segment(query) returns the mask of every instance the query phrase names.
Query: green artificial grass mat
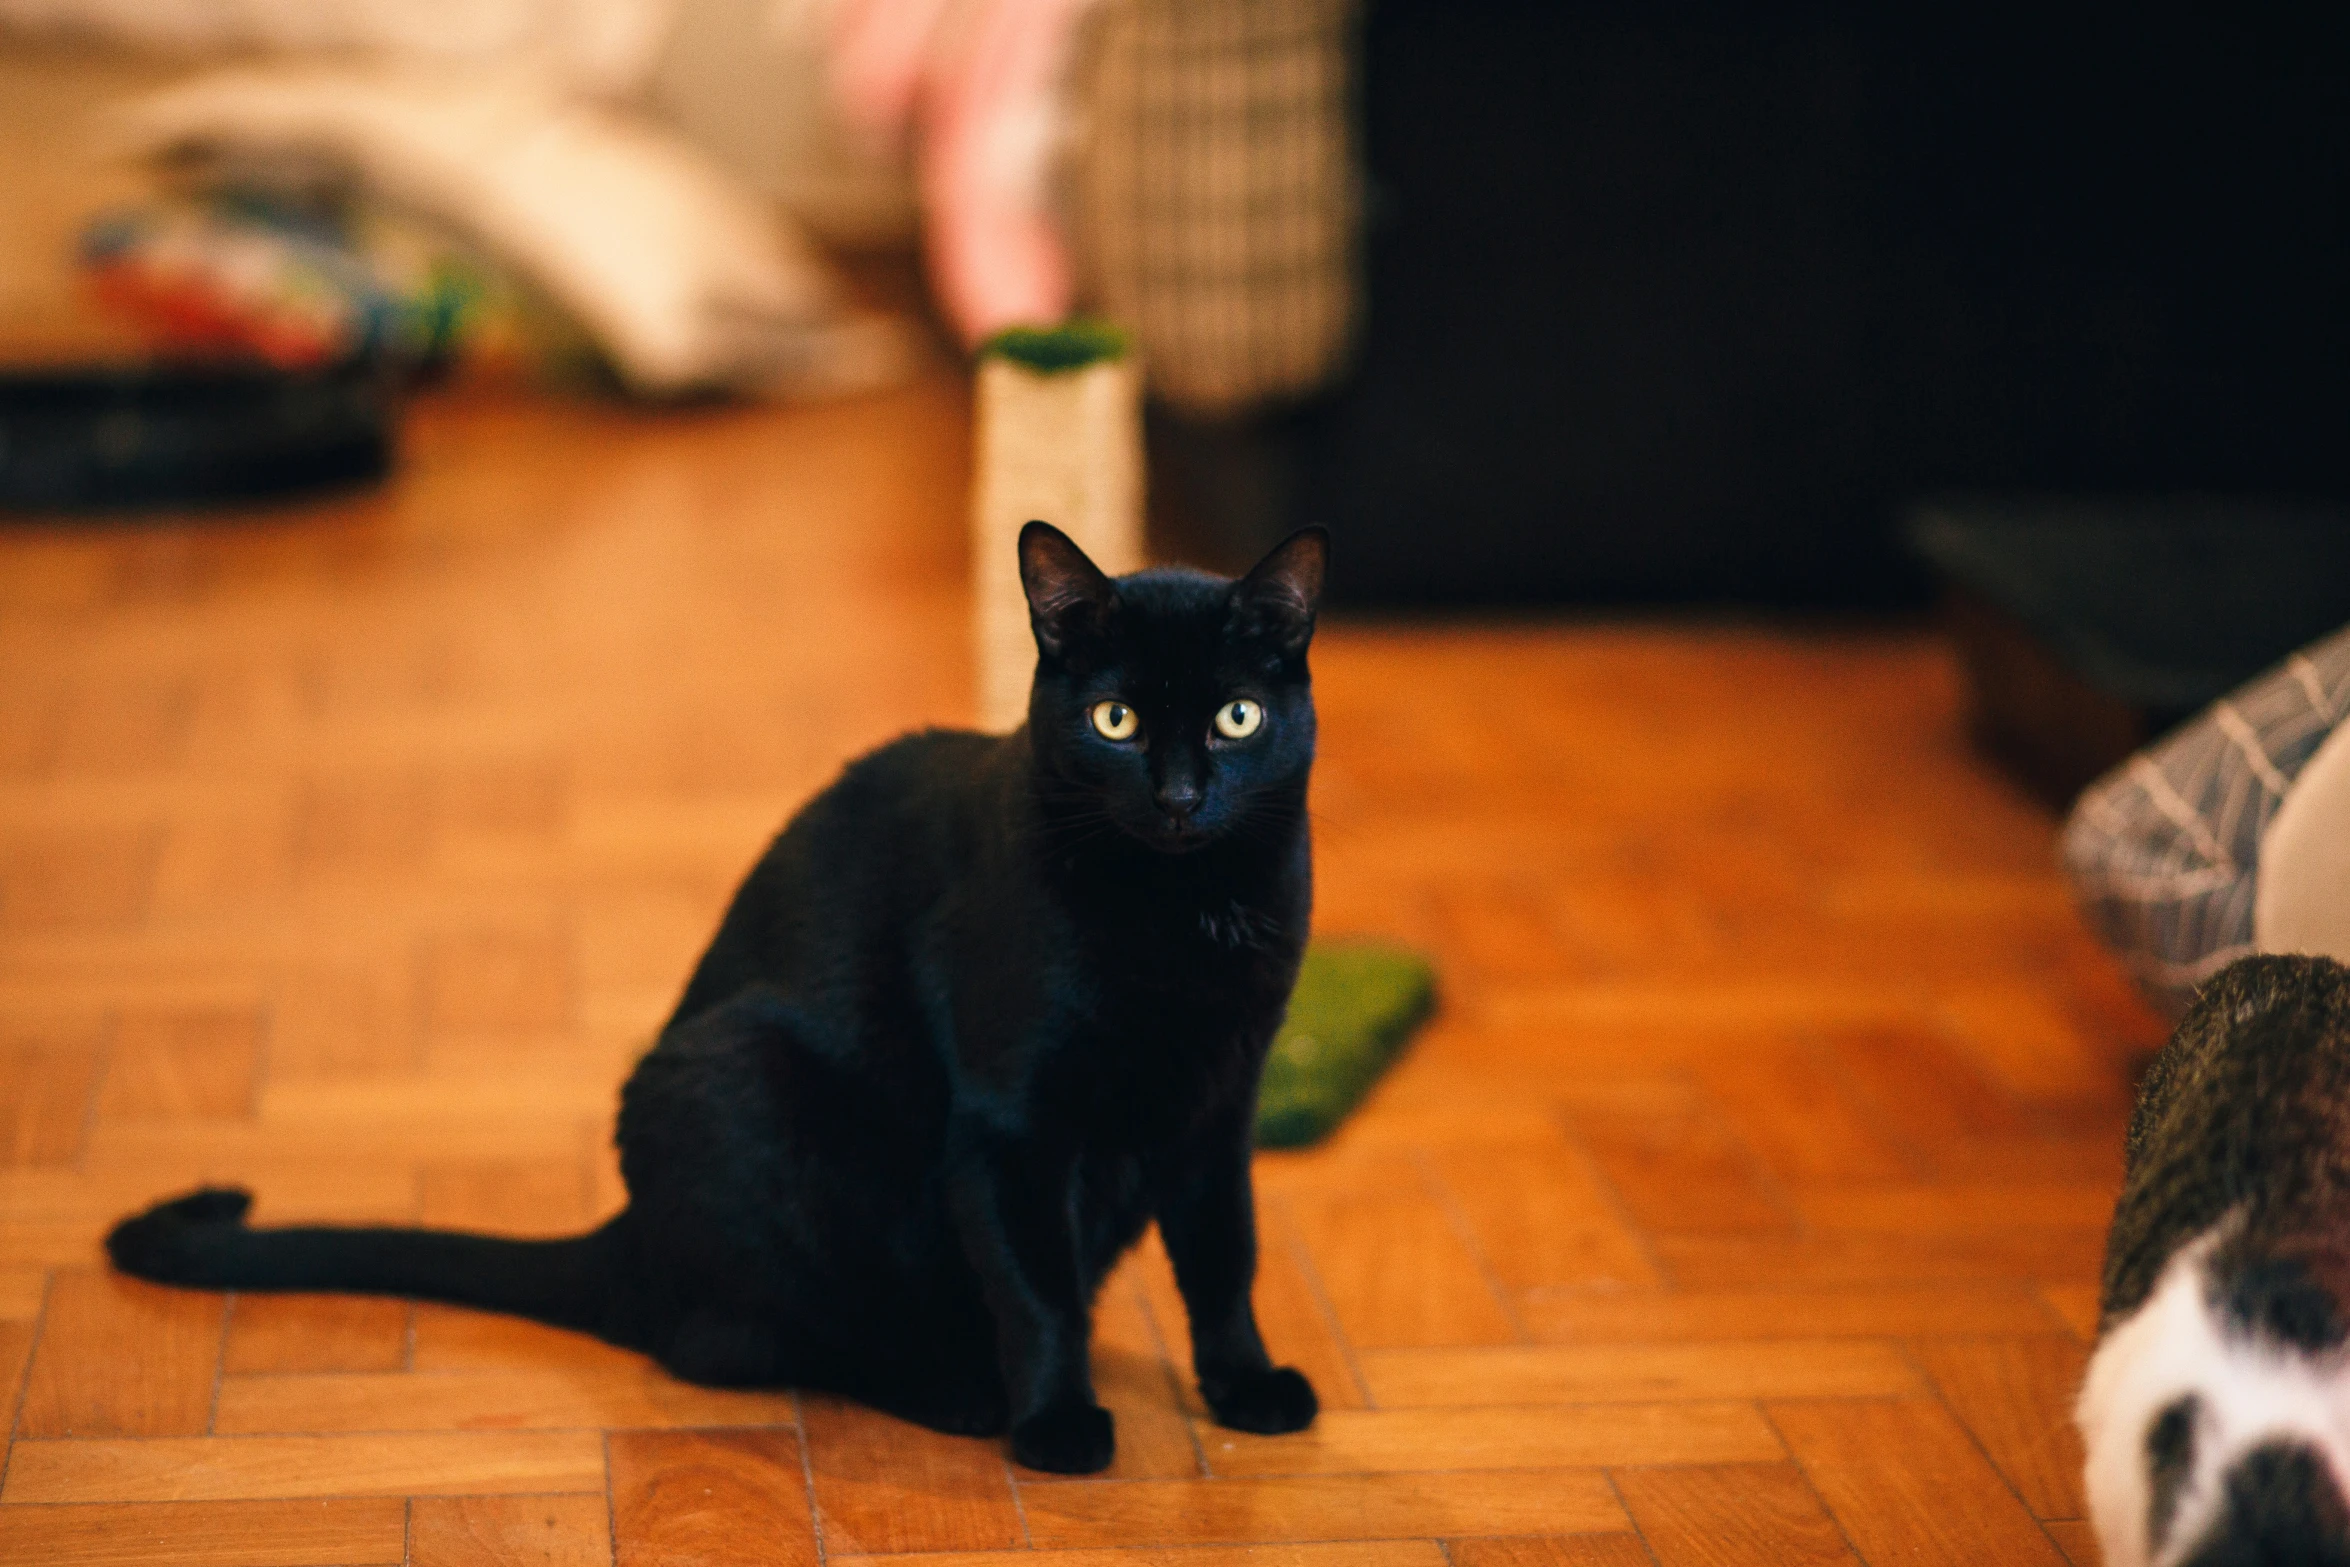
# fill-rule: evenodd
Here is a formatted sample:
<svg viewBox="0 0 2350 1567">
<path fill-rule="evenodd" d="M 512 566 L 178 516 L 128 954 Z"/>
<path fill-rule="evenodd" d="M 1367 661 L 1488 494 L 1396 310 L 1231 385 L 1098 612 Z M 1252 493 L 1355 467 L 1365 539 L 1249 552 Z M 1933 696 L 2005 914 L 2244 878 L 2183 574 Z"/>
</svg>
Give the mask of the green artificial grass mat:
<svg viewBox="0 0 2350 1567">
<path fill-rule="evenodd" d="M 1265 1064 L 1255 1130 L 1259 1148 L 1298 1148 L 1328 1136 L 1363 1097 L 1432 1009 L 1435 995 L 1433 970 L 1423 957 L 1407 949 L 1372 941 L 1311 943 L 1304 958 L 1286 1018 Z"/>
<path fill-rule="evenodd" d="M 1117 327 L 1097 319 L 1079 317 L 1053 328 L 1013 327 L 1000 330 L 980 345 L 979 357 L 999 356 L 1039 372 L 1050 373 L 1080 369 L 1096 363 L 1122 360 L 1130 350 L 1127 335 Z"/>
</svg>

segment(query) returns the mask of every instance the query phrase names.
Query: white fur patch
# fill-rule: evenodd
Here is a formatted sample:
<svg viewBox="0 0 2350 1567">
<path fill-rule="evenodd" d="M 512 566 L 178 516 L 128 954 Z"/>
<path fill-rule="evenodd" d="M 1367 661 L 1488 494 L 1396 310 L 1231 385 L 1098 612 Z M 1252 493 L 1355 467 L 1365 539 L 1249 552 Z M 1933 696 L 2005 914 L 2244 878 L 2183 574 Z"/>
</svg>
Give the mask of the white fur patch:
<svg viewBox="0 0 2350 1567">
<path fill-rule="evenodd" d="M 2350 1364 L 2340 1352 L 2319 1356 L 2231 1336 L 2206 1299 L 2204 1262 L 2227 1225 L 2224 1221 L 2176 1253 L 2142 1308 L 2107 1334 L 2092 1358 L 2076 1412 L 2087 1450 L 2087 1501 L 2108 1567 L 2166 1567 L 2188 1555 L 2217 1517 L 2229 1467 L 2249 1450 L 2277 1437 L 2304 1443 L 2324 1458 L 2344 1495 L 2350 1494 Z M 2188 1394 L 2200 1399 L 2192 1463 L 2159 1553 L 2148 1540 L 2152 1483 L 2147 1446 L 2148 1431 L 2166 1408 Z"/>
</svg>

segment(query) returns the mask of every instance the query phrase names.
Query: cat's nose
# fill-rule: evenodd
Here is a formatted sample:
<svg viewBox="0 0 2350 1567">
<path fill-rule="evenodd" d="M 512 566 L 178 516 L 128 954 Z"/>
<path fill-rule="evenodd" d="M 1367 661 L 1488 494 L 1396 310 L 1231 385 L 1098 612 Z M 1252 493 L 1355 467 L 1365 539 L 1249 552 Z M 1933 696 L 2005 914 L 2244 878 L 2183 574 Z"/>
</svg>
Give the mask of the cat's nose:
<svg viewBox="0 0 2350 1567">
<path fill-rule="evenodd" d="M 1202 793 L 1200 786 L 1194 781 L 1185 780 L 1165 782 L 1154 791 L 1154 800 L 1162 812 L 1179 822 L 1189 817 L 1200 804 Z"/>
</svg>

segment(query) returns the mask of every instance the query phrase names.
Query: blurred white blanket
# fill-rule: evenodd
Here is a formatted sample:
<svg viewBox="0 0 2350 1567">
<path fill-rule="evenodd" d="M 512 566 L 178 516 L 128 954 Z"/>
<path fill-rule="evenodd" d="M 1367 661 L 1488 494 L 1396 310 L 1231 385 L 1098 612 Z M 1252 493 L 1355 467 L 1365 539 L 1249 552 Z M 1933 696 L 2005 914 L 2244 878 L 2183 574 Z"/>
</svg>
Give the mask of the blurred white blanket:
<svg viewBox="0 0 2350 1567">
<path fill-rule="evenodd" d="M 385 197 L 444 221 L 537 282 L 595 337 L 632 388 L 657 395 L 710 385 L 808 396 L 857 390 L 899 378 L 908 363 L 910 335 L 894 318 L 847 309 L 833 272 L 769 205 L 734 183 L 693 146 L 659 127 L 571 94 L 534 69 L 440 70 L 285 63 L 215 71 L 124 105 L 109 126 L 116 151 L 147 158 L 303 159 L 343 169 Z"/>
<path fill-rule="evenodd" d="M 2322 954 L 2350 964 L 2350 720 L 2339 724 L 2296 777 L 2261 841 L 2254 919 L 2255 943 L 2265 952 Z"/>
</svg>

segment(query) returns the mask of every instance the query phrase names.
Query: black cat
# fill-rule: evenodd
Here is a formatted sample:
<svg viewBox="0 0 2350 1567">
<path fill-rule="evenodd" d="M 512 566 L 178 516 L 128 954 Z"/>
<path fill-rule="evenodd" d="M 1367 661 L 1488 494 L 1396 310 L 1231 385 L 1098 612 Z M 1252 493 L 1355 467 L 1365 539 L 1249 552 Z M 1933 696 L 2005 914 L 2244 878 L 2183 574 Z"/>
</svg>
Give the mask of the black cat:
<svg viewBox="0 0 2350 1567">
<path fill-rule="evenodd" d="M 1268 1434 L 1306 1427 L 1318 1411 L 1310 1383 L 1267 1358 L 1249 1298 L 1256 1264 L 1250 1160 L 1255 1088 L 1306 943 L 1311 895 L 1307 787 L 1316 736 L 1307 660 L 1327 552 L 1319 529 L 1294 534 L 1240 581 L 1171 568 L 1109 579 L 1057 529 L 1031 522 L 1018 545 L 1039 655 L 1027 725 L 1004 737 L 933 731 L 898 740 L 856 762 L 796 816 L 748 875 L 656 1044 L 623 1088 L 617 1135 L 629 1204 L 584 1237 L 523 1241 L 409 1229 L 249 1229 L 243 1191 L 201 1190 L 121 1223 L 107 1241 L 117 1267 L 150 1280 L 221 1289 L 358 1291 L 423 1297 L 534 1317 L 647 1352 L 683 1379 L 715 1385 L 794 1385 L 840 1392 L 941 1431 L 1010 1436 L 1022 1464 L 1067 1473 L 1098 1471 L 1113 1457 L 1113 1420 L 1094 1400 L 1088 1365 L 1091 1301 L 1107 1270 L 1155 1218 L 1176 1268 L 1203 1398 L 1224 1425 Z"/>
</svg>

